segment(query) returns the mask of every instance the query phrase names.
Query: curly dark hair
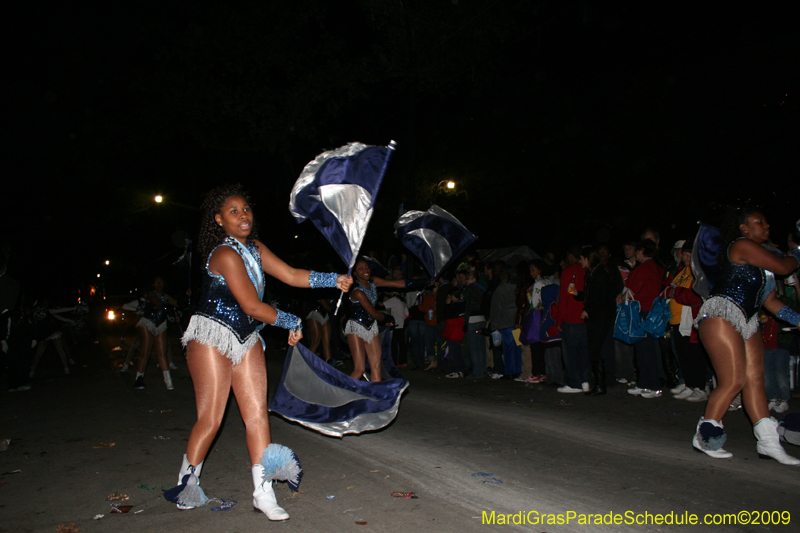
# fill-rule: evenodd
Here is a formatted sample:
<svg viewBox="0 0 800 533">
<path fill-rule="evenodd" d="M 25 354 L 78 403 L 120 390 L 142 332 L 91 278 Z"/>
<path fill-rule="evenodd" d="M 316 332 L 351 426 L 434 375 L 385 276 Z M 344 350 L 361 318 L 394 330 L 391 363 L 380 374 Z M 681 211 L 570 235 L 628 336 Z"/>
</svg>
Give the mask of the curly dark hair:
<svg viewBox="0 0 800 533">
<path fill-rule="evenodd" d="M 725 211 L 723 221 L 720 227 L 722 245 L 719 252 L 718 263 L 723 264 L 727 259 L 727 250 L 730 243 L 740 237 L 742 237 L 741 224 L 747 224 L 748 220 L 752 215 L 757 213 L 761 214 L 763 212 L 758 207 L 752 206 L 739 207 L 733 206 L 728 206 Z"/>
<path fill-rule="evenodd" d="M 240 183 L 223 185 L 207 192 L 201 205 L 202 216 L 198 241 L 198 249 L 204 263 L 215 247 L 221 243 L 227 236 L 222 228 L 215 220 L 215 215 L 220 213 L 223 205 L 230 196 L 242 196 L 252 209 L 253 205 L 248 194 Z M 249 236 L 250 240 L 258 238 L 258 226 L 254 216 L 252 229 Z"/>
</svg>

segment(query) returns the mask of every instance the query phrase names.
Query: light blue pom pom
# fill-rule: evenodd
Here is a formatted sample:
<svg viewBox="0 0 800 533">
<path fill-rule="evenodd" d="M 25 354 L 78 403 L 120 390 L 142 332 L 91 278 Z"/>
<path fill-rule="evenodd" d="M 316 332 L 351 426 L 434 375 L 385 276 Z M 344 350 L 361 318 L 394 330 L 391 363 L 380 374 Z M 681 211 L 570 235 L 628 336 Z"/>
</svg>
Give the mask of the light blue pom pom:
<svg viewBox="0 0 800 533">
<path fill-rule="evenodd" d="M 261 459 L 261 463 L 264 468 L 264 481 L 286 481 L 290 488 L 296 492 L 302 475 L 302 470 L 299 461 L 293 451 L 287 447 L 276 443 L 271 443 L 264 451 Z"/>
</svg>

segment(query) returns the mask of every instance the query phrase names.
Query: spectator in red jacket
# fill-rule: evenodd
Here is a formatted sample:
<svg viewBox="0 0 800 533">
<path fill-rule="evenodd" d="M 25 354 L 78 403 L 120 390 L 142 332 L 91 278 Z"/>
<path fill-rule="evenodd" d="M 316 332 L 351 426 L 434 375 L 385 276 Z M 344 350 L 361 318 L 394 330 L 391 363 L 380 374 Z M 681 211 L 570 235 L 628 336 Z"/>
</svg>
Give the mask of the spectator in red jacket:
<svg viewBox="0 0 800 533">
<path fill-rule="evenodd" d="M 562 333 L 562 352 L 566 373 L 566 384 L 558 388 L 558 392 L 567 393 L 589 392 L 590 365 L 588 339 L 585 324 L 582 315 L 584 308 L 583 302 L 575 299 L 579 292 L 583 292 L 585 288 L 585 270 L 580 263 L 581 246 L 575 245 L 569 248 L 565 263 L 565 267 L 561 275 L 558 310 L 556 324 L 558 328 Z"/>
<path fill-rule="evenodd" d="M 635 300 L 639 301 L 640 305 L 643 320 L 653 306 L 653 302 L 661 291 L 662 269 L 654 259 L 657 249 L 655 242 L 649 239 L 645 239 L 636 245 L 636 258 L 638 265 L 631 272 L 627 280 L 627 286 Z M 662 396 L 659 371 L 659 359 L 657 349 L 657 339 L 648 336 L 635 345 L 636 359 L 638 370 L 637 386 L 628 390 L 628 394 L 639 395 L 645 398 L 654 398 Z"/>
</svg>

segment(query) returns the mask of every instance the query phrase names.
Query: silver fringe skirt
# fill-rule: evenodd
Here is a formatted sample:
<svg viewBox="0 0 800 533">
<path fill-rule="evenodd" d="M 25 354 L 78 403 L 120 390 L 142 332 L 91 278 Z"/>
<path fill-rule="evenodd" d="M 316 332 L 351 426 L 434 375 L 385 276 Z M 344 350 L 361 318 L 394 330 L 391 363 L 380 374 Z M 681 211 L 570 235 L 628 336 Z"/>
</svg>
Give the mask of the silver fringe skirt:
<svg viewBox="0 0 800 533">
<path fill-rule="evenodd" d="M 694 321 L 694 327 L 698 328 L 700 323 L 706 318 L 717 317 L 722 318 L 731 324 L 742 336 L 745 341 L 746 341 L 759 330 L 758 318 L 757 313 L 748 319 L 739 307 L 731 300 L 722 296 L 713 296 L 704 302 L 700 309 L 697 317 Z"/>
</svg>

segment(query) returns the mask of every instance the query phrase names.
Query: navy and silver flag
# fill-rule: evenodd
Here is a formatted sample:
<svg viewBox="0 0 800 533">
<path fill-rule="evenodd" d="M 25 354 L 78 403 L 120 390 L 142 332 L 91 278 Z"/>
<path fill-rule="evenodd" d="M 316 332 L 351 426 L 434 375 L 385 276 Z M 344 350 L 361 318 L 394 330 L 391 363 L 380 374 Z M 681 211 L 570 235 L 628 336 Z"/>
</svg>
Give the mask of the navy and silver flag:
<svg viewBox="0 0 800 533">
<path fill-rule="evenodd" d="M 716 279 L 718 268 L 718 256 L 722 246 L 720 229 L 714 226 L 700 222 L 698 232 L 695 238 L 692 252 L 691 267 L 695 282 L 692 289 L 704 299 L 708 299 Z"/>
<path fill-rule="evenodd" d="M 401 215 L 394 225 L 396 235 L 408 249 L 418 257 L 433 278 L 437 277 L 449 264 L 460 256 L 477 238 L 457 219 L 447 211 L 433 204 L 428 211 L 410 211 Z"/>
<path fill-rule="evenodd" d="M 269 408 L 273 412 L 323 434 L 336 437 L 381 429 L 392 422 L 397 414 L 402 394 L 408 385 L 391 362 L 391 356 L 383 352 L 384 365 L 388 371 L 387 379 L 377 382 L 356 380 L 334 368 L 303 345 L 299 343 L 287 352 L 282 375 Z"/>
<path fill-rule="evenodd" d="M 306 165 L 291 191 L 289 209 L 299 224 L 309 218 L 331 244 L 350 270 L 354 266 L 370 220 L 378 191 L 391 154 L 396 147 L 393 140 L 387 147 L 370 146 L 353 142 L 339 148 L 322 153 Z"/>
</svg>

